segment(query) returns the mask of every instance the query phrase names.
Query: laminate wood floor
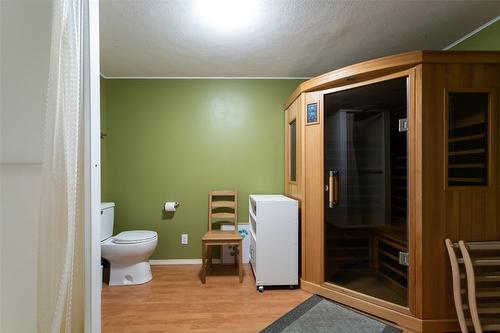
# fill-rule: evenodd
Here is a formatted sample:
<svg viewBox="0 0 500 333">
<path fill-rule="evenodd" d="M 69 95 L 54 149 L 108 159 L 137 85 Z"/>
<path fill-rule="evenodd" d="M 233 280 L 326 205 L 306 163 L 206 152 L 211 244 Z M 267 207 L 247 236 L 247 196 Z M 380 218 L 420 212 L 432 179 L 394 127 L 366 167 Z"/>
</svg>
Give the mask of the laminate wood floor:
<svg viewBox="0 0 500 333">
<path fill-rule="evenodd" d="M 200 265 L 171 265 L 167 266 L 152 266 L 153 280 L 147 284 L 134 286 L 120 286 L 110 287 L 104 283 L 102 291 L 102 333 L 162 332 L 258 332 L 312 295 L 302 290 L 276 289 L 269 289 L 262 293 L 256 291 L 254 276 L 249 265 L 244 265 L 244 282 L 239 284 L 236 267 L 216 265 L 208 273 L 205 285 L 201 284 L 199 277 Z"/>
</svg>

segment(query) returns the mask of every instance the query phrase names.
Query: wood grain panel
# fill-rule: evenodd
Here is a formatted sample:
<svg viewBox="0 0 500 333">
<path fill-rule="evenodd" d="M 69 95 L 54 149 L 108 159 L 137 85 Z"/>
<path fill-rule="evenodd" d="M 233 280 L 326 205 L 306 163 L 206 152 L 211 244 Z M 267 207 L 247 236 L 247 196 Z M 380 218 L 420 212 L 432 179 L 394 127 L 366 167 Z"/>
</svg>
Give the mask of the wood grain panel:
<svg viewBox="0 0 500 333">
<path fill-rule="evenodd" d="M 295 112 L 297 130 L 296 151 L 296 173 L 297 177 L 296 184 L 296 189 L 295 198 L 299 200 L 303 199 L 303 184 L 304 180 L 303 176 L 303 159 L 304 153 L 303 144 L 304 120 L 302 116 L 302 112 L 303 106 L 302 99 L 298 98 L 294 104 L 296 105 Z"/>
<path fill-rule="evenodd" d="M 438 314 L 448 307 L 448 297 L 437 298 L 432 293 L 441 290 L 447 290 L 451 293 L 447 282 L 436 277 L 444 275 L 444 270 L 449 269 L 443 241 L 446 230 L 446 224 L 442 222 L 446 220 L 446 212 L 442 204 L 445 199 L 443 188 L 444 181 L 443 166 L 444 147 L 443 124 L 445 73 L 441 68 L 434 69 L 431 65 L 424 64 L 422 70 L 422 139 L 421 143 L 422 147 L 422 238 L 420 246 L 422 246 L 423 302 L 423 309 L 422 318 L 441 318 Z"/>
<path fill-rule="evenodd" d="M 305 98 L 304 105 L 316 102 L 319 106 L 319 124 L 305 126 L 305 190 L 306 204 L 303 209 L 305 210 L 304 220 L 305 230 L 305 241 L 303 255 L 306 259 L 304 268 L 305 272 L 305 279 L 314 283 L 320 284 L 324 281 L 323 236 L 323 217 L 324 213 L 323 182 L 324 169 L 323 164 L 323 113 L 322 104 L 319 98 L 319 93 L 306 93 Z M 315 258 L 312 260 L 307 260 L 310 258 Z"/>
<path fill-rule="evenodd" d="M 449 237 L 455 240 L 476 241 L 498 239 L 497 231 L 500 224 L 496 211 L 498 204 L 497 188 L 498 174 L 497 158 L 498 152 L 498 120 L 497 113 L 498 105 L 497 92 L 500 87 L 500 66 L 493 64 L 467 64 L 451 63 L 447 64 L 423 64 L 422 118 L 423 179 L 422 188 L 423 194 L 423 237 L 422 241 L 424 282 L 423 287 L 423 319 L 455 318 L 455 312 L 451 297 L 452 287 L 449 281 L 450 274 L 449 264 L 444 247 L 443 238 Z M 491 91 L 489 122 L 489 186 L 481 187 L 447 187 L 447 116 L 446 97 L 447 91 Z"/>
<path fill-rule="evenodd" d="M 297 100 L 297 116 L 299 120 L 300 130 L 300 142 L 298 147 L 300 147 L 299 160 L 299 167 L 298 171 L 300 175 L 298 184 L 299 188 L 299 212 L 300 216 L 301 240 L 300 256 L 301 260 L 301 273 L 300 271 L 301 278 L 304 271 L 305 263 L 305 255 L 303 255 L 302 249 L 305 243 L 305 208 L 305 173 L 305 128 L 305 94 L 302 94 Z"/>
<path fill-rule="evenodd" d="M 410 263 L 408 271 L 408 303 L 410 311 L 418 317 L 420 317 L 422 311 L 420 306 L 421 298 L 419 291 L 422 283 L 422 278 L 420 274 L 420 270 L 422 263 L 422 254 L 420 250 L 421 237 L 421 233 L 419 229 L 421 225 L 421 217 L 419 207 L 421 207 L 421 188 L 416 184 L 420 184 L 422 175 L 421 170 L 421 151 L 416 143 L 420 140 L 421 130 L 421 123 L 418 112 L 419 102 L 418 88 L 421 83 L 421 78 L 420 73 L 415 67 L 407 71 L 398 74 L 402 76 L 408 76 L 408 116 L 409 126 L 407 139 L 408 149 L 408 232 L 407 236 L 408 244 L 409 261 Z"/>
<path fill-rule="evenodd" d="M 303 185 L 303 142 L 304 120 L 300 115 L 302 114 L 302 100 L 299 98 L 291 104 L 285 112 L 285 185 L 284 194 L 298 200 L 302 199 Z M 290 124 L 295 121 L 296 127 L 296 180 L 292 182 L 290 175 L 291 162 L 290 159 Z"/>
<path fill-rule="evenodd" d="M 409 248 L 414 250 L 414 260 L 413 265 L 410 263 L 414 271 L 414 285 L 410 280 L 409 291 L 409 295 L 414 295 L 414 307 L 413 312 L 417 318 L 422 318 L 423 308 L 423 260 L 422 237 L 423 233 L 422 212 L 422 144 L 421 146 L 423 132 L 422 127 L 422 65 L 415 66 L 415 79 L 413 121 L 411 121 L 412 113 L 410 113 L 410 117 L 409 156 L 409 204 L 410 217 L 409 240 Z"/>
<path fill-rule="evenodd" d="M 300 227 L 300 240 L 301 248 L 303 248 L 305 243 L 305 226 L 303 222 L 305 218 L 305 210 L 303 209 L 304 203 L 304 194 L 305 172 L 304 157 L 305 151 L 304 147 L 305 137 L 304 133 L 305 127 L 305 111 L 303 106 L 304 96 L 301 96 L 293 102 L 285 112 L 285 165 L 284 194 L 299 201 Z M 297 177 L 296 181 L 290 181 L 290 138 L 289 125 L 294 119 L 296 122 L 296 138 L 297 142 L 296 151 L 297 164 L 296 169 L 296 173 Z M 300 276 L 303 277 L 305 264 L 305 256 L 301 252 L 300 259 L 301 263 L 300 268 Z"/>
<path fill-rule="evenodd" d="M 284 123 L 285 133 L 285 159 L 284 182 L 285 187 L 284 191 L 285 195 L 291 196 L 293 189 L 291 188 L 290 175 L 290 131 L 289 122 L 290 118 L 295 117 L 295 110 L 296 106 L 295 103 L 288 107 L 285 111 Z"/>
</svg>

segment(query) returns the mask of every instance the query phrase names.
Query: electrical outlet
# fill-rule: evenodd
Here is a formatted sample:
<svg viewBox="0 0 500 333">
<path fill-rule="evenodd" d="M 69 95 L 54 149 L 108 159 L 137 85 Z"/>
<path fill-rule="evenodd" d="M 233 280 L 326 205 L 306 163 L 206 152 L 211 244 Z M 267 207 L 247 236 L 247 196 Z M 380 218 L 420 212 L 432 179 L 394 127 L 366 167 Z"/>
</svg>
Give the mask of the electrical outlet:
<svg viewBox="0 0 500 333">
<path fill-rule="evenodd" d="M 185 245 L 188 244 L 188 234 L 181 234 L 181 244 Z"/>
</svg>

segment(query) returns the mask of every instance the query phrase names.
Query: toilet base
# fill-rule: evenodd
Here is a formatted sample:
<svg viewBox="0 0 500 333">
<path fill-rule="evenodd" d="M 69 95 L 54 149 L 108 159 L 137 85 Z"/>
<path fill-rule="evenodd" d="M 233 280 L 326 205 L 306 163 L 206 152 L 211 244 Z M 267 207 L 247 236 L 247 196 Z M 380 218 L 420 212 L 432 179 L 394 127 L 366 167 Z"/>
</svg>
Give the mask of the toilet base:
<svg viewBox="0 0 500 333">
<path fill-rule="evenodd" d="M 109 286 L 125 285 L 133 285 L 142 284 L 148 282 L 152 279 L 151 267 L 148 261 L 142 261 L 138 263 L 115 263 L 111 262 L 110 273 Z"/>
</svg>

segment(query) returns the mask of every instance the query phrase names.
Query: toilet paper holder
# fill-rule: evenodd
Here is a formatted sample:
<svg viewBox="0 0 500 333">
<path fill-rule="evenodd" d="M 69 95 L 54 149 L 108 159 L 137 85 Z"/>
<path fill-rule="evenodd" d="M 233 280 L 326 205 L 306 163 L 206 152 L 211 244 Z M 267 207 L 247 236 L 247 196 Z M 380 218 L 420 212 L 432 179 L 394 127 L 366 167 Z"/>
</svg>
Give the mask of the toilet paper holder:
<svg viewBox="0 0 500 333">
<path fill-rule="evenodd" d="M 182 205 L 178 202 L 170 201 L 172 202 L 165 202 L 164 207 L 163 207 L 165 211 L 174 211 L 179 207 Z"/>
</svg>

